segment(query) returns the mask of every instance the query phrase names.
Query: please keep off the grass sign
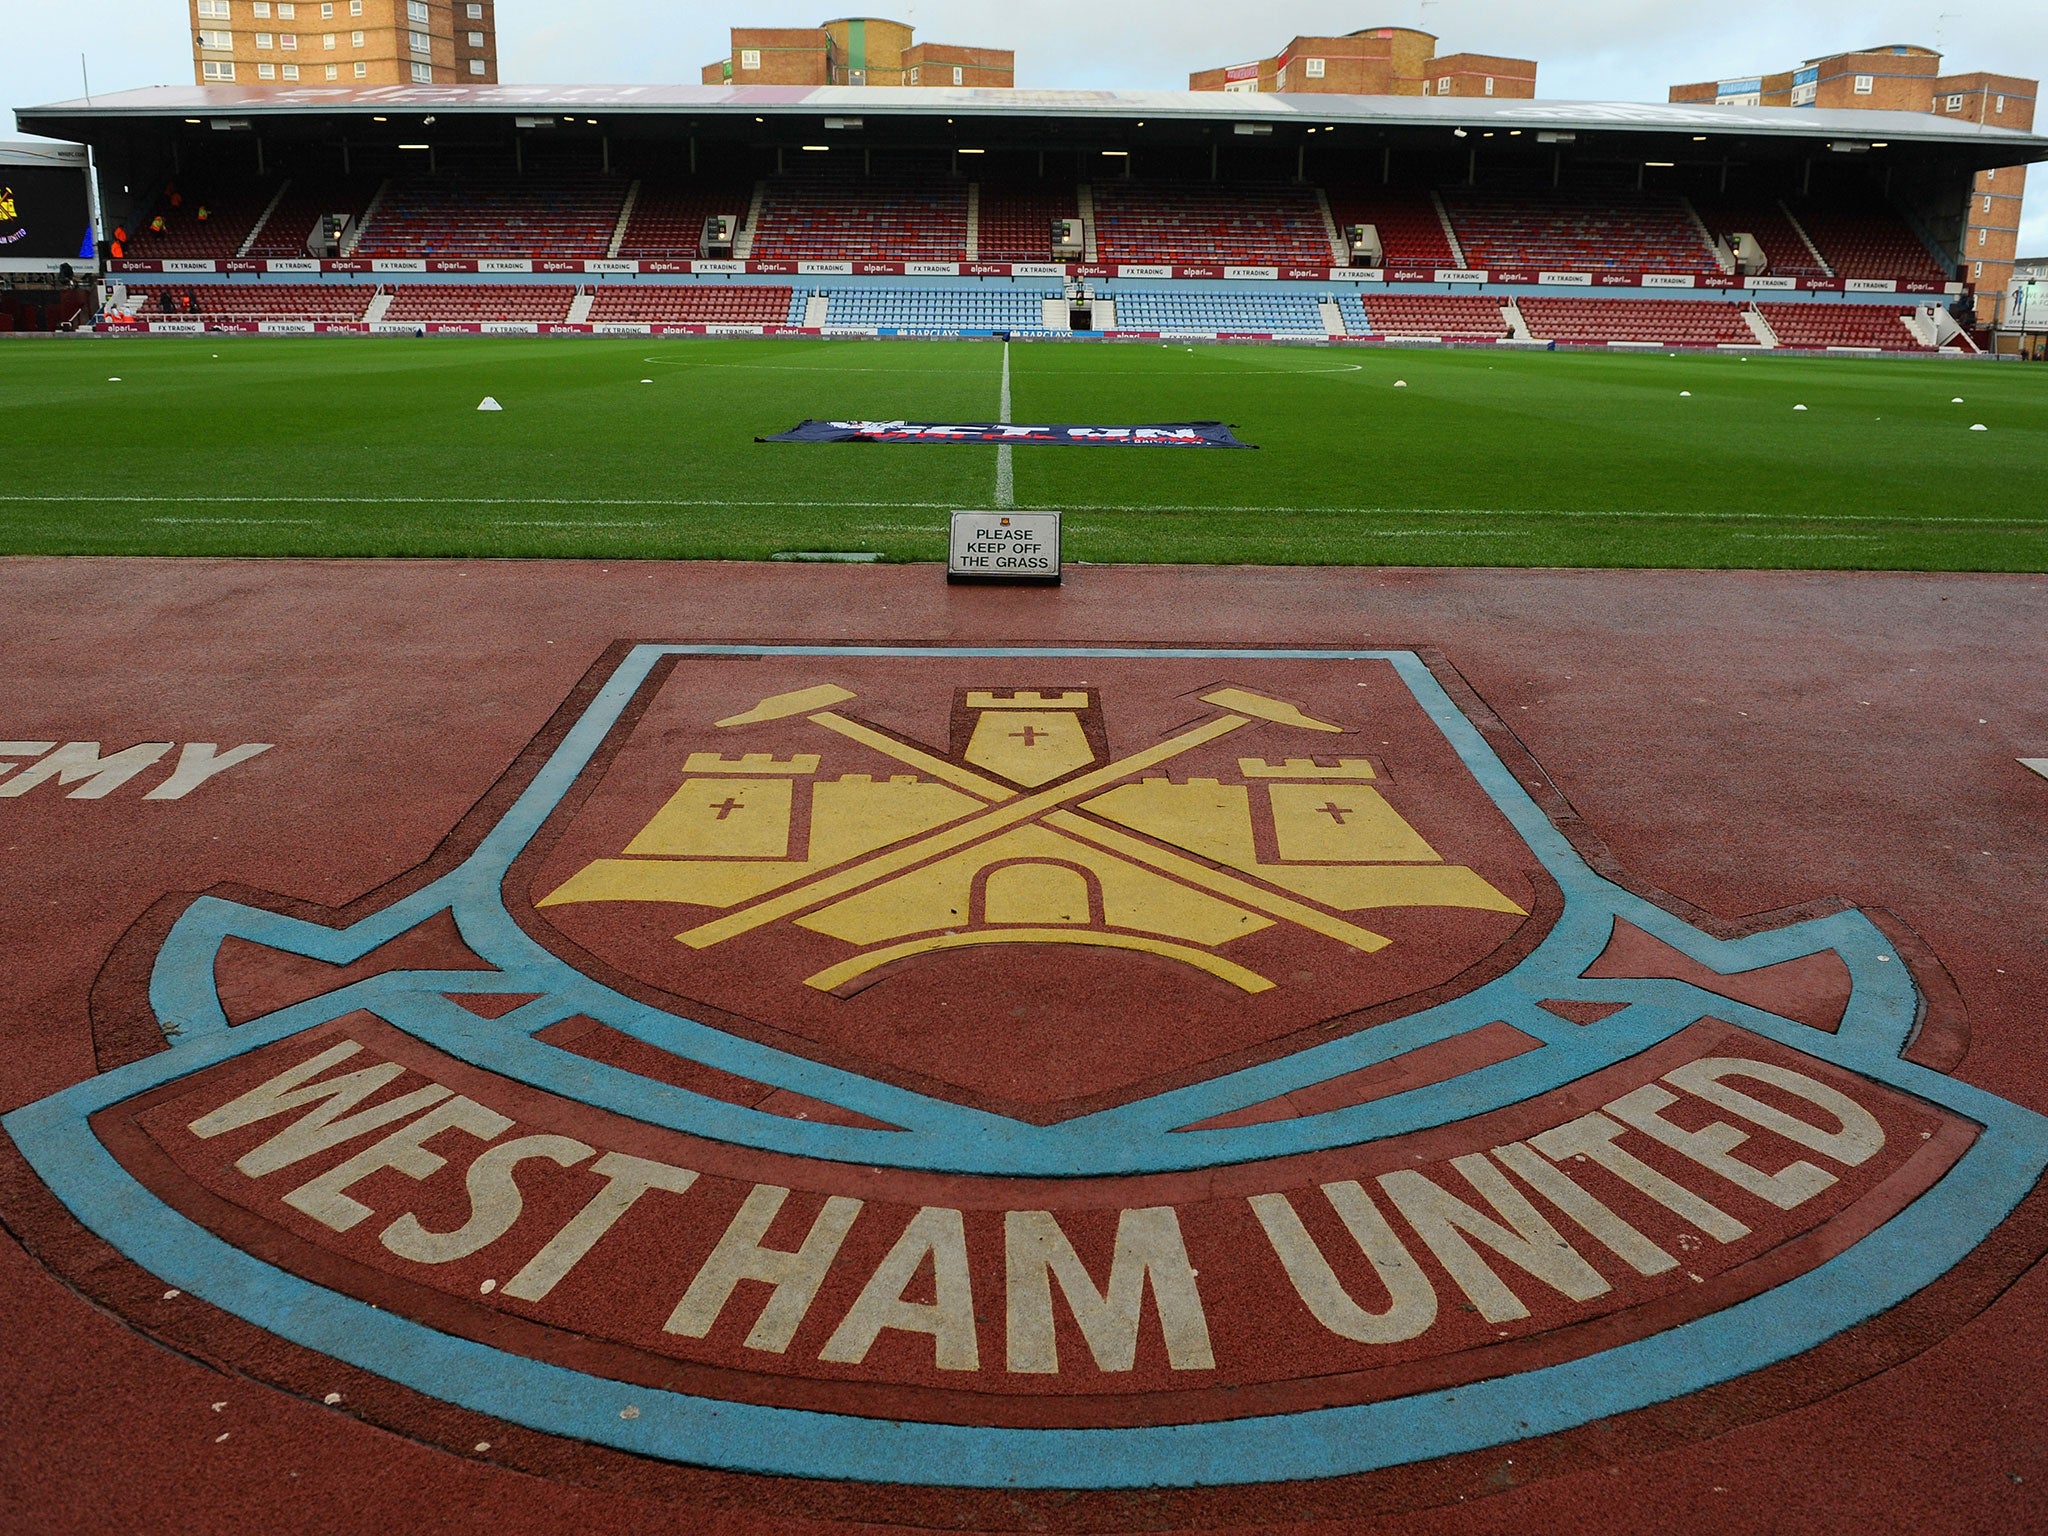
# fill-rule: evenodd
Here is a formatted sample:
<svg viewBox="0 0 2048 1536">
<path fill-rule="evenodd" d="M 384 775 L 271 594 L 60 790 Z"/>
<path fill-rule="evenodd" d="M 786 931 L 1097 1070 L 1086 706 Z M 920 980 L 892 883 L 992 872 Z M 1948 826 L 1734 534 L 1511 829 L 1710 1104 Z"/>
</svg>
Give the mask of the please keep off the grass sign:
<svg viewBox="0 0 2048 1536">
<path fill-rule="evenodd" d="M 1058 583 L 1061 578 L 1060 514 L 1056 512 L 979 512 L 955 511 L 951 519 L 948 564 L 948 581 Z"/>
</svg>

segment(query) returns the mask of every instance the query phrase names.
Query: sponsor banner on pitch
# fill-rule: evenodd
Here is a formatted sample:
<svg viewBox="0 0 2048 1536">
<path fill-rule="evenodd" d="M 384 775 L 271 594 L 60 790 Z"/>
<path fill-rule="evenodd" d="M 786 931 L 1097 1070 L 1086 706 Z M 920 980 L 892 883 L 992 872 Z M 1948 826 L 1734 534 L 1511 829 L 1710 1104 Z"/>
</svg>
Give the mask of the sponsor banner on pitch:
<svg viewBox="0 0 2048 1536">
<path fill-rule="evenodd" d="M 758 441 L 792 443 L 944 443 L 1244 449 L 1255 445 L 1242 444 L 1226 424 L 1212 421 L 1129 426 L 974 424 L 917 423 L 906 421 L 805 421 L 787 432 Z"/>
</svg>

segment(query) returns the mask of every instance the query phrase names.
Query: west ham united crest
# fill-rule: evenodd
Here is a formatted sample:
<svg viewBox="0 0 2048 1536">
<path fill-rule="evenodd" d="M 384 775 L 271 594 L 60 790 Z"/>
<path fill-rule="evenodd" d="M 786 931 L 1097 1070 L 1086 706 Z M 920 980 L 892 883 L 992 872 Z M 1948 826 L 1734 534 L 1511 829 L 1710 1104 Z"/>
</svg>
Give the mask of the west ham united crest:
<svg viewBox="0 0 2048 1536">
<path fill-rule="evenodd" d="M 133 999 L 102 1003 L 103 1075 L 7 1117 L 7 1132 L 76 1219 L 149 1274 L 306 1350 L 512 1424 L 680 1463 L 823 1479 L 1037 1488 L 1200 1486 L 1353 1474 L 1528 1439 L 1707 1390 L 1802 1355 L 1939 1282 L 2015 1208 L 2048 1163 L 2043 1121 L 1943 1075 L 1911 936 L 1847 908 L 1713 932 L 1621 882 L 1531 763 L 1447 671 L 1412 653 L 643 645 L 618 648 L 434 861 L 358 910 L 328 915 L 240 892 L 181 899 L 125 946 Z"/>
</svg>

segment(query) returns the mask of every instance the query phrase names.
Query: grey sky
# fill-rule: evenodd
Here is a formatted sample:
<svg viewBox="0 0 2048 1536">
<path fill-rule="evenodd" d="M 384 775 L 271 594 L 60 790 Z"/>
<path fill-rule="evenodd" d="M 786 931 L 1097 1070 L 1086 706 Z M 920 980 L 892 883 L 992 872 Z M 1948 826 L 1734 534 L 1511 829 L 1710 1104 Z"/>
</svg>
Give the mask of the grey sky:
<svg viewBox="0 0 2048 1536">
<path fill-rule="evenodd" d="M 1246 5 L 1234 0 L 891 0 L 874 10 L 913 23 L 928 40 L 1015 48 L 1020 85 L 1174 89 L 1192 69 L 1259 58 L 1297 34 L 1338 33 L 1376 24 L 1421 25 L 1440 36 L 1443 50 L 1499 53 L 1539 60 L 1539 94 L 1548 98 L 1662 101 L 1669 84 L 1787 68 L 1806 57 L 1856 46 L 1909 41 L 1944 48 L 1950 68 L 2048 77 L 2048 7 L 2037 0 L 1867 0 L 1856 8 L 1815 0 L 1735 7 L 1680 5 L 1668 0 L 1578 0 L 1565 6 L 1531 6 L 1524 0 L 1294 0 L 1284 5 Z M 665 6 L 641 0 L 498 0 L 502 78 L 521 83 L 692 82 L 703 64 L 726 55 L 726 29 L 734 24 L 806 25 L 859 8 L 834 0 L 695 0 Z M 191 80 L 184 0 L 100 0 L 84 9 L 41 0 L 0 0 L 0 105 L 29 105 L 79 95 L 79 47 L 86 49 L 96 91 Z M 2048 254 L 2048 170 L 2037 174 L 2022 240 L 2024 254 Z"/>
</svg>

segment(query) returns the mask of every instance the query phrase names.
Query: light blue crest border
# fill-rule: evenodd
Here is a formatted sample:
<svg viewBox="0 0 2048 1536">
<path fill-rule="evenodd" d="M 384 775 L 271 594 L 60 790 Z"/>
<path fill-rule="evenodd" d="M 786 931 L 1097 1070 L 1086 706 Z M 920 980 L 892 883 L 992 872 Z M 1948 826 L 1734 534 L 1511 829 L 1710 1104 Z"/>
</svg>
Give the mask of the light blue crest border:
<svg viewBox="0 0 2048 1536">
<path fill-rule="evenodd" d="M 451 1403 L 543 1431 L 659 1458 L 739 1471 L 915 1485 L 1053 1489 L 1223 1485 L 1340 1476 L 1541 1436 L 1703 1389 L 1791 1357 L 1891 1307 L 1943 1275 L 1990 1234 L 2048 1168 L 2048 1120 L 1899 1058 L 1919 1009 L 1911 978 L 1875 925 L 1851 912 L 1733 941 L 1716 941 L 1591 872 L 1413 653 L 1065 648 L 643 646 L 634 648 L 516 803 L 461 867 L 376 915 L 338 931 L 210 898 L 192 904 L 163 944 L 150 998 L 175 1048 L 53 1095 L 0 1120 L 39 1175 L 86 1227 L 163 1280 L 301 1345 Z M 957 1172 L 1073 1176 L 1169 1171 L 1358 1144 L 1483 1113 L 1551 1090 L 1664 1040 L 1706 1013 L 1953 1110 L 1984 1131 L 1936 1188 L 1845 1253 L 1771 1292 L 1645 1340 L 1520 1375 L 1380 1403 L 1226 1422 L 1109 1430 L 1024 1430 L 888 1421 L 721 1401 L 621 1385 L 439 1333 L 313 1284 L 237 1250 L 164 1205 L 116 1162 L 88 1129 L 90 1114 L 362 1007 L 471 1064 L 601 1107 L 698 1136 L 829 1160 Z M 1293 659 L 1391 664 L 1565 892 L 1566 910 L 1545 942 L 1509 974 L 1456 1002 L 1244 1072 L 1054 1127 L 1022 1126 L 798 1059 L 653 1010 L 582 978 L 519 931 L 498 895 L 505 871 L 586 765 L 655 664 L 671 655 Z M 211 989 L 213 955 L 229 934 L 343 964 L 445 910 L 500 975 L 419 972 L 379 977 L 231 1030 Z M 1573 982 L 1602 950 L 1618 915 L 1725 975 L 1833 948 L 1850 968 L 1849 1014 L 1833 1037 L 1672 981 Z M 1357 1109 L 1229 1132 L 1175 1133 L 1174 1128 L 1359 1068 L 1502 1018 L 1545 1042 L 1543 1051 Z M 544 1047 L 531 1032 L 584 1012 L 663 1048 L 905 1127 L 901 1132 L 847 1131 L 725 1106 Z M 1588 1031 L 1535 1007 L 1544 997 L 1628 1000 L 1628 1009 Z M 490 990 L 543 995 L 504 1019 L 484 1022 L 441 994 Z"/>
</svg>

